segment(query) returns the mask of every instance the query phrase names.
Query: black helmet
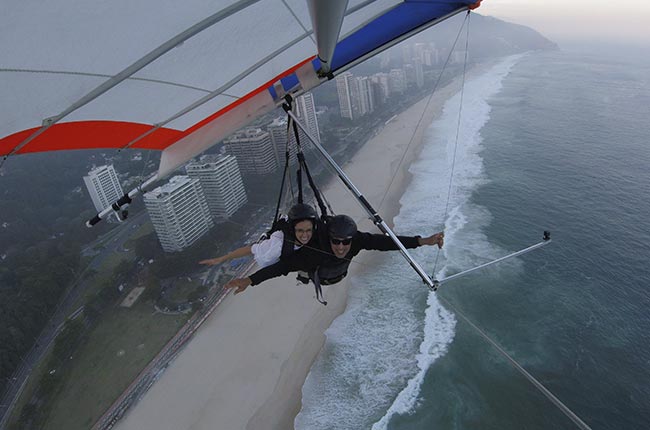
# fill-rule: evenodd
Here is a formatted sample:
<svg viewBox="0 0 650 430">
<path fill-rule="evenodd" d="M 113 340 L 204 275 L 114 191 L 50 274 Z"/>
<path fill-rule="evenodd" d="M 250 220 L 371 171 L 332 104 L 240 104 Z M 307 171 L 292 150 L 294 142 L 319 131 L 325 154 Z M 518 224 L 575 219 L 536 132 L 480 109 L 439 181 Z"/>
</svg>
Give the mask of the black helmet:
<svg viewBox="0 0 650 430">
<path fill-rule="evenodd" d="M 338 238 L 342 239 L 349 238 L 353 237 L 357 230 L 357 226 L 354 220 L 350 217 L 346 215 L 336 215 L 329 220 L 327 224 L 328 228 L 328 233 L 331 238 Z"/>
<path fill-rule="evenodd" d="M 312 206 L 305 204 L 300 203 L 292 206 L 288 213 L 288 217 L 290 222 L 294 223 L 305 220 L 310 220 L 315 221 L 318 217 L 317 213 Z"/>
</svg>

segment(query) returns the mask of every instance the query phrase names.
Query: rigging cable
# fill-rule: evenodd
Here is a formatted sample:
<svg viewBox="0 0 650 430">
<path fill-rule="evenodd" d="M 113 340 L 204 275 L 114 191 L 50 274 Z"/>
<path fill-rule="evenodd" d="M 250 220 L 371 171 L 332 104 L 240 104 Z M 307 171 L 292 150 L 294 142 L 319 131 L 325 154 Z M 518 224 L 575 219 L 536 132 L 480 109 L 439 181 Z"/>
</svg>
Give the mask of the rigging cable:
<svg viewBox="0 0 650 430">
<path fill-rule="evenodd" d="M 469 11 L 459 29 L 459 31 L 454 41 L 440 73 L 428 98 L 427 102 L 417 123 L 407 146 L 400 160 L 396 169 L 396 173 L 392 176 L 391 180 L 379 204 L 379 210 L 383 205 L 384 201 L 394 181 L 397 172 L 402 164 L 409 149 L 421 124 L 428 109 L 434 94 L 437 90 L 448 64 L 455 49 L 455 47 L 459 39 L 466 21 L 468 21 Z"/>
<path fill-rule="evenodd" d="M 522 375 L 571 420 L 582 430 L 591 430 L 591 428 L 567 406 L 539 381 L 524 368 L 502 348 L 457 308 L 446 299 L 439 294 L 436 296 L 448 306 L 476 331 L 480 336 L 490 344 Z"/>
<path fill-rule="evenodd" d="M 469 21 L 470 13 L 469 9 L 466 17 L 467 21 L 466 40 L 461 88 L 457 124 L 451 170 L 450 173 L 448 191 L 443 218 L 443 222 L 446 222 L 451 195 L 457 153 L 462 112 L 466 75 L 469 43 L 469 35 L 470 23 Z M 436 256 L 432 273 L 432 277 L 435 279 L 435 275 L 440 252 L 439 248 L 436 253 Z"/>
<path fill-rule="evenodd" d="M 490 344 L 523 376 L 575 424 L 581 429 L 586 430 L 591 430 L 591 428 L 567 406 L 548 389 L 513 358 L 488 335 L 475 324 L 463 313 L 446 299 L 440 295 L 437 296 L 445 303 L 468 324 L 485 340 Z M 468 10 L 466 17 L 467 22 L 466 39 L 461 89 L 454 148 L 447 196 L 443 220 L 446 220 L 448 213 L 453 181 L 458 145 L 462 113 L 468 55 L 470 22 L 469 23 L 470 11 Z M 432 276 L 435 280 L 435 273 L 440 253 L 440 248 L 437 252 Z M 421 122 L 424 112 L 420 120 Z"/>
</svg>

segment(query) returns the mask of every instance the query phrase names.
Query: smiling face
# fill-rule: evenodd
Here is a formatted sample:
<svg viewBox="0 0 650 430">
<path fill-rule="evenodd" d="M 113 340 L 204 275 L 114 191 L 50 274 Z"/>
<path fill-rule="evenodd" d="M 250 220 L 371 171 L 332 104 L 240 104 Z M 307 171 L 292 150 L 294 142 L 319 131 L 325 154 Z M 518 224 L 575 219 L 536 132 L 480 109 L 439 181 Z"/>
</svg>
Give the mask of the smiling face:
<svg viewBox="0 0 650 430">
<path fill-rule="evenodd" d="M 307 244 L 312 237 L 313 233 L 313 222 L 310 220 L 302 220 L 304 221 L 297 222 L 294 226 L 294 231 L 298 244 L 304 245 Z"/>
<path fill-rule="evenodd" d="M 334 255 L 338 258 L 344 258 L 348 253 L 350 251 L 352 238 L 343 239 L 335 238 L 330 238 L 331 249 Z"/>
</svg>

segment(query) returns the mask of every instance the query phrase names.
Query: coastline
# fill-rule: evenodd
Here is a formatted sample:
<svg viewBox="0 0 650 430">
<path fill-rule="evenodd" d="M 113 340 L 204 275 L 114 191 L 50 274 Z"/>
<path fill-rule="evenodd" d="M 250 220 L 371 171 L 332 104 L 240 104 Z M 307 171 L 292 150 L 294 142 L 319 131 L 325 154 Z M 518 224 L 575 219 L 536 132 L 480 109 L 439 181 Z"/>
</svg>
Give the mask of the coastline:
<svg viewBox="0 0 650 430">
<path fill-rule="evenodd" d="M 301 406 L 301 389 L 313 362 L 325 342 L 324 332 L 335 318 L 345 310 L 350 280 L 380 258 L 380 253 L 367 252 L 356 257 L 347 280 L 324 290 L 328 306 L 324 307 L 315 300 L 312 286 L 296 285 L 292 276 L 271 280 L 240 295 L 229 295 L 200 329 L 192 340 L 145 395 L 116 425 L 116 429 L 154 428 L 161 429 L 212 428 L 237 429 L 280 429 L 293 428 L 293 421 Z M 400 210 L 399 199 L 412 179 L 408 167 L 420 152 L 424 131 L 441 112 L 445 101 L 460 90 L 460 77 L 445 87 L 437 90 L 424 116 L 422 112 L 429 96 L 390 120 L 343 168 L 389 225 Z M 337 213 L 347 213 L 357 220 L 361 230 L 376 231 L 363 211 L 336 177 L 325 191 Z M 414 135 L 413 130 L 419 122 L 419 126 Z"/>
</svg>

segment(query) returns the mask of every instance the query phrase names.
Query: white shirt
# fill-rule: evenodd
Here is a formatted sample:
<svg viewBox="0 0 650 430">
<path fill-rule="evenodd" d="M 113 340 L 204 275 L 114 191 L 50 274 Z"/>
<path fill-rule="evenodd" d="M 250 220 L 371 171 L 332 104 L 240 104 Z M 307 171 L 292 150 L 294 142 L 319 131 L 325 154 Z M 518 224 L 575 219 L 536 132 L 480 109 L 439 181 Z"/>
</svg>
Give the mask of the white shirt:
<svg viewBox="0 0 650 430">
<path fill-rule="evenodd" d="M 279 261 L 283 246 L 284 236 L 283 231 L 279 230 L 272 233 L 270 237 L 258 243 L 252 245 L 251 251 L 258 266 L 261 268 L 269 266 Z"/>
<path fill-rule="evenodd" d="M 284 240 L 284 233 L 280 230 L 273 232 L 269 238 L 262 241 L 251 246 L 251 251 L 256 262 L 259 268 L 267 267 L 278 262 L 280 258 Z M 295 250 L 299 249 L 302 245 L 294 245 L 293 249 Z"/>
</svg>

